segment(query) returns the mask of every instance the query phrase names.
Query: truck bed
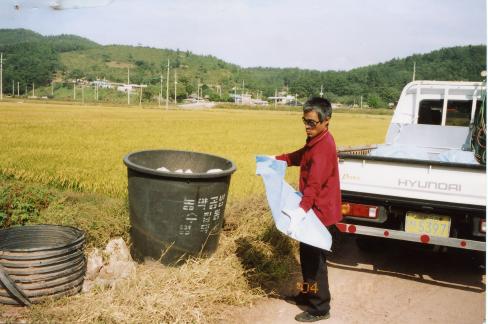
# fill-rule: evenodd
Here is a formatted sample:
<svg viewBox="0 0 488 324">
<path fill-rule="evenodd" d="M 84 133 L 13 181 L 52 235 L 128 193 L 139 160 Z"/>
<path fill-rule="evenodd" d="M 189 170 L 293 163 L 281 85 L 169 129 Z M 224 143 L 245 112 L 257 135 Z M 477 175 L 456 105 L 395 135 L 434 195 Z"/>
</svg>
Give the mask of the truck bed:
<svg viewBox="0 0 488 324">
<path fill-rule="evenodd" d="M 374 156 L 368 154 L 379 145 L 370 145 L 368 146 L 342 148 L 338 149 L 339 159 L 339 169 L 343 194 L 350 195 L 376 196 L 391 197 L 395 199 L 412 199 L 422 201 L 428 201 L 434 204 L 442 204 L 459 205 L 469 209 L 475 209 L 486 208 L 486 173 L 485 166 L 473 164 L 399 158 L 394 157 Z"/>
</svg>

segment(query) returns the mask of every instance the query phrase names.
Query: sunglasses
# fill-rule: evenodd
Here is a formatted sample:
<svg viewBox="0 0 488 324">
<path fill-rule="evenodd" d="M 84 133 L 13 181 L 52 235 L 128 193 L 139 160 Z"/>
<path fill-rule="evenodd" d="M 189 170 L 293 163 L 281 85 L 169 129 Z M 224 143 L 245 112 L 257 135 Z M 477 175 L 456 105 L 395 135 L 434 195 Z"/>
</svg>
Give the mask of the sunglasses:
<svg viewBox="0 0 488 324">
<path fill-rule="evenodd" d="M 303 120 L 304 125 L 308 126 L 312 128 L 314 128 L 320 123 L 322 122 L 310 119 L 305 119 L 307 118 L 302 117 L 302 122 Z"/>
</svg>

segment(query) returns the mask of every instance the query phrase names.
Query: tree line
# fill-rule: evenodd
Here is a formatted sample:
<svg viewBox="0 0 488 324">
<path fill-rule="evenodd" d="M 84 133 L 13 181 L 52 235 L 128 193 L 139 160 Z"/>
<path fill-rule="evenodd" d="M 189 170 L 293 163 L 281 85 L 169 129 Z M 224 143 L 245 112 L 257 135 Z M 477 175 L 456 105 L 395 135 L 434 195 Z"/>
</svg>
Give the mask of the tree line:
<svg viewBox="0 0 488 324">
<path fill-rule="evenodd" d="M 174 97 L 174 81 L 177 81 L 176 93 L 178 98 L 184 98 L 200 89 L 203 94 L 213 100 L 230 101 L 233 93 L 247 92 L 264 97 L 272 96 L 278 91 L 284 90 L 303 99 L 319 94 L 322 86 L 326 96 L 334 102 L 349 104 L 358 103 L 361 97 L 370 107 L 385 107 L 388 103 L 396 101 L 404 85 L 412 80 L 413 67 L 416 66 L 416 80 L 444 80 L 477 81 L 481 80 L 480 72 L 486 69 L 486 45 L 459 46 L 439 49 L 426 54 L 416 54 L 403 58 L 395 58 L 387 62 L 353 69 L 348 71 L 323 71 L 294 68 L 269 68 L 265 67 L 245 68 L 224 61 L 210 55 L 197 55 L 187 51 L 161 49 L 138 46 L 111 45 L 103 46 L 85 38 L 73 35 L 44 36 L 26 29 L 0 29 L 0 49 L 5 59 L 3 66 L 3 85 L 4 93 L 9 93 L 19 83 L 27 87 L 34 82 L 38 86 L 47 86 L 53 81 L 69 84 L 75 79 L 85 79 L 89 81 L 104 78 L 114 82 L 127 83 L 128 69 L 131 83 L 144 84 L 148 85 L 144 93 L 144 100 L 149 100 L 160 93 L 161 76 L 165 80 L 168 59 L 171 67 L 171 97 Z M 20 93 L 25 91 L 21 86 Z"/>
</svg>

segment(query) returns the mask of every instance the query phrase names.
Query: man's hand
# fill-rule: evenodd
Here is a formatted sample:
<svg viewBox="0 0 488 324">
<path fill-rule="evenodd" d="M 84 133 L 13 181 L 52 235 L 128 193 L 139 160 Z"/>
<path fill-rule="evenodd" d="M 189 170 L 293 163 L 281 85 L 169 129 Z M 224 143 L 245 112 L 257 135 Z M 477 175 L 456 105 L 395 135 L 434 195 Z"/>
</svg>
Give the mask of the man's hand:
<svg viewBox="0 0 488 324">
<path fill-rule="evenodd" d="M 290 224 L 288 229 L 287 230 L 287 234 L 289 235 L 293 235 L 293 234 L 296 230 L 296 226 L 305 219 L 306 215 L 306 212 L 300 207 L 299 207 L 295 209 L 283 209 L 282 212 L 289 217 L 290 217 Z"/>
</svg>

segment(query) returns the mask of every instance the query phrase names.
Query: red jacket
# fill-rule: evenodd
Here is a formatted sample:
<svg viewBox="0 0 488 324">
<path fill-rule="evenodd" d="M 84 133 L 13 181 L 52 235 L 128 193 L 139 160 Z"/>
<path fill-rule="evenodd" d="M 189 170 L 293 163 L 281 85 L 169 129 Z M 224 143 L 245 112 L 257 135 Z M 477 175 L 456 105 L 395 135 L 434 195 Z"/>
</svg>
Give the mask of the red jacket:
<svg viewBox="0 0 488 324">
<path fill-rule="evenodd" d="M 300 166 L 299 190 L 303 195 L 300 205 L 306 212 L 311 208 L 326 227 L 337 223 L 342 219 L 341 206 L 341 197 L 336 146 L 332 135 L 326 130 L 313 138 L 308 138 L 304 147 L 294 152 L 277 156 L 276 159 L 286 161 L 289 166 Z"/>
</svg>

